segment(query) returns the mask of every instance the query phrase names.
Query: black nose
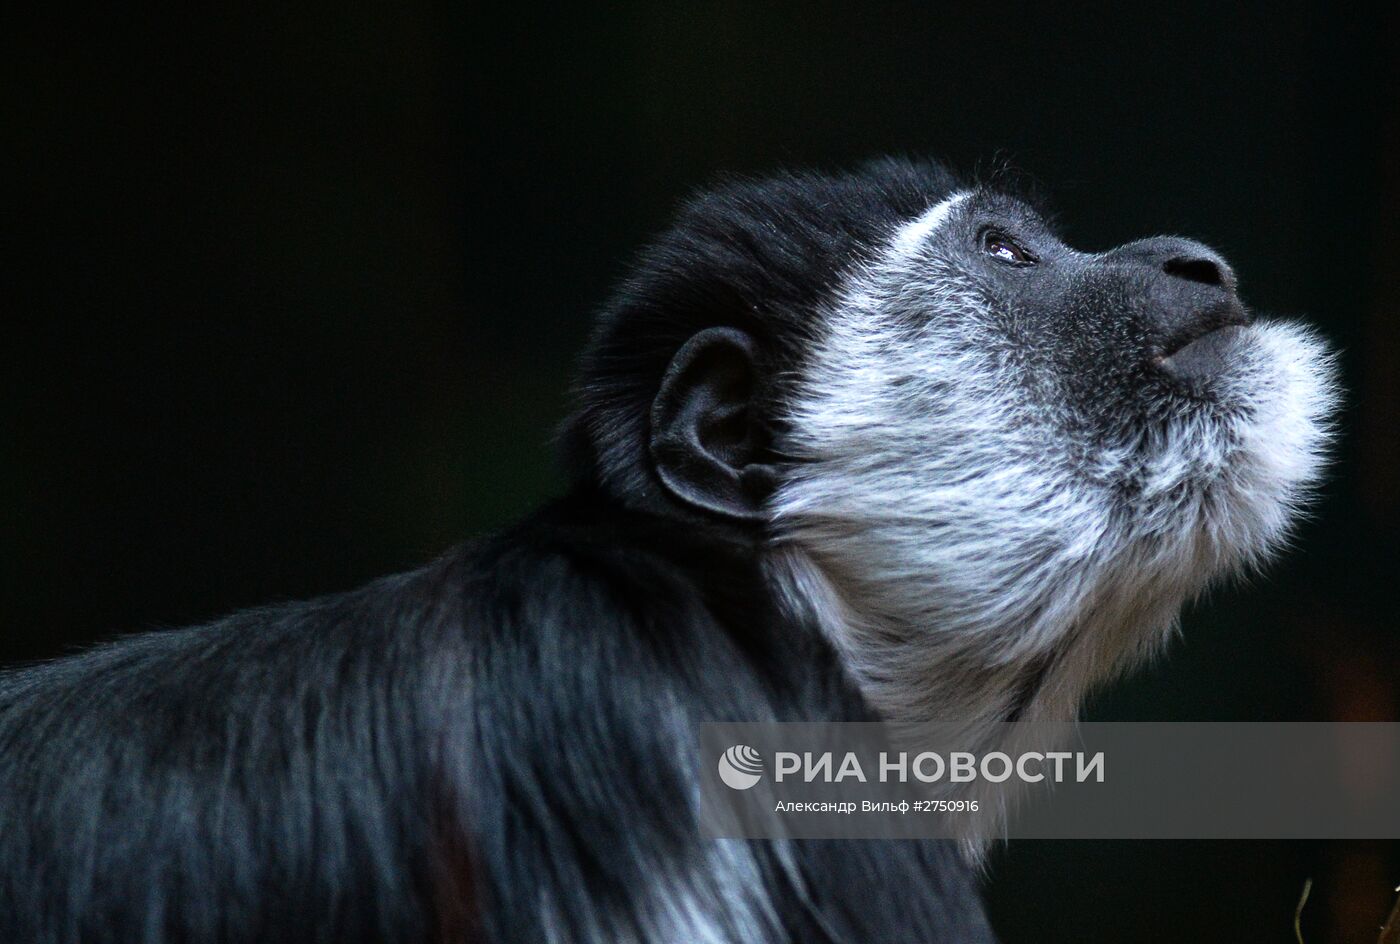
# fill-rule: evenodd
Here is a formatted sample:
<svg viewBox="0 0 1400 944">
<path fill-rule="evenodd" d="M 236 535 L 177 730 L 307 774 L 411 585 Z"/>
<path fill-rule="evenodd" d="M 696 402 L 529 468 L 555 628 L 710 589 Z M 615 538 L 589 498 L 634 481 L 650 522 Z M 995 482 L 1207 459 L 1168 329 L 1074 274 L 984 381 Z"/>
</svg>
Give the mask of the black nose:
<svg viewBox="0 0 1400 944">
<path fill-rule="evenodd" d="M 1156 238 L 1130 243 L 1109 254 L 1136 276 L 1133 280 L 1142 286 L 1146 326 L 1153 338 L 1153 357 L 1158 366 L 1171 368 L 1174 356 L 1222 328 L 1249 325 L 1250 317 L 1239 300 L 1235 273 L 1220 255 L 1203 244 L 1180 238 Z"/>
<path fill-rule="evenodd" d="M 1168 275 L 1233 292 L 1236 284 L 1233 272 L 1225 262 L 1213 253 L 1198 252 L 1197 247 L 1191 246 L 1191 251 L 1171 255 L 1162 262 L 1162 270 Z"/>
</svg>

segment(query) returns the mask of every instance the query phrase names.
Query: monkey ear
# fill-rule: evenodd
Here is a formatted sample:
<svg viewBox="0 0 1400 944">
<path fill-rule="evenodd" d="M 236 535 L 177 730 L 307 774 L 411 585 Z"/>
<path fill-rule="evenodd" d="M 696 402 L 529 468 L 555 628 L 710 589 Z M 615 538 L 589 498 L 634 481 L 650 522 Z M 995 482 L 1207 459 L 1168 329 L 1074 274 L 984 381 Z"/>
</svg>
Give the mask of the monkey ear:
<svg viewBox="0 0 1400 944">
<path fill-rule="evenodd" d="M 734 519 L 749 521 L 764 520 L 763 504 L 773 489 L 773 468 L 759 461 L 764 451 L 763 432 L 750 406 L 757 380 L 756 343 L 744 331 L 724 327 L 707 329 L 691 337 L 671 359 L 651 411 L 650 453 L 662 483 L 677 498 L 691 506 Z"/>
</svg>

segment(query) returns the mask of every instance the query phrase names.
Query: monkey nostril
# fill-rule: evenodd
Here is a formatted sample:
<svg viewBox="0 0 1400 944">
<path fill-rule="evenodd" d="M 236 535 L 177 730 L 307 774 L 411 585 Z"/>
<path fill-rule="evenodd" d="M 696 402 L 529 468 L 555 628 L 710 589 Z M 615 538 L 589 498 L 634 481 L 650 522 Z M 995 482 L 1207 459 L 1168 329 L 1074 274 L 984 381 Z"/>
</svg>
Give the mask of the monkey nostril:
<svg viewBox="0 0 1400 944">
<path fill-rule="evenodd" d="M 1174 257 L 1165 261 L 1162 266 L 1163 271 L 1167 274 L 1214 287 L 1229 288 L 1229 279 L 1220 265 L 1210 259 L 1198 257 Z"/>
</svg>

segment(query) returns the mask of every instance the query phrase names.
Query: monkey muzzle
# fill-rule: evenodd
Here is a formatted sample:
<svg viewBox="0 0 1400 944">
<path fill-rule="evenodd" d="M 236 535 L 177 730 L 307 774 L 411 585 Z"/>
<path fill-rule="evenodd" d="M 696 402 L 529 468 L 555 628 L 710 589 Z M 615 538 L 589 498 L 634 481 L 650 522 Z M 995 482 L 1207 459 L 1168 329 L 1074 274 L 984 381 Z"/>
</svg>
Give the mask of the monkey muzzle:
<svg viewBox="0 0 1400 944">
<path fill-rule="evenodd" d="M 1228 354 L 1253 318 L 1238 297 L 1236 275 L 1220 255 L 1203 244 L 1179 238 L 1160 238 L 1138 241 L 1119 250 L 1147 269 L 1148 325 L 1155 337 L 1151 357 L 1152 366 L 1176 381 L 1189 384 L 1217 375 L 1226 365 Z"/>
</svg>

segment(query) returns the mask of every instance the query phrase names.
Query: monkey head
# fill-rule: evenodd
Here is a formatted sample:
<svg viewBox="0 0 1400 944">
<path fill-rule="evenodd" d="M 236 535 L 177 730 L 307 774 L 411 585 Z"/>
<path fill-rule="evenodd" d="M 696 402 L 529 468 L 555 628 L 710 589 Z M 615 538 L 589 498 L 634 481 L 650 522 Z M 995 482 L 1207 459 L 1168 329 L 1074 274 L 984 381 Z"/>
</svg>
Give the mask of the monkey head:
<svg viewBox="0 0 1400 944">
<path fill-rule="evenodd" d="M 1303 326 L 1254 317 L 1240 300 L 1235 273 L 1215 251 L 1185 239 L 1154 237 L 1095 254 L 1067 247 L 1035 206 L 990 184 L 963 184 L 938 165 L 884 160 L 845 176 L 792 175 L 727 185 L 694 199 L 642 259 L 605 313 L 584 364 L 572 431 L 586 479 L 626 503 L 749 543 L 792 610 L 821 625 L 874 705 L 890 718 L 976 722 L 1071 719 L 1087 689 L 1152 650 L 1167 636 L 1183 603 L 1222 576 L 1259 563 L 1279 546 L 1320 473 L 1334 398 L 1333 367 L 1321 342 Z"/>
</svg>

